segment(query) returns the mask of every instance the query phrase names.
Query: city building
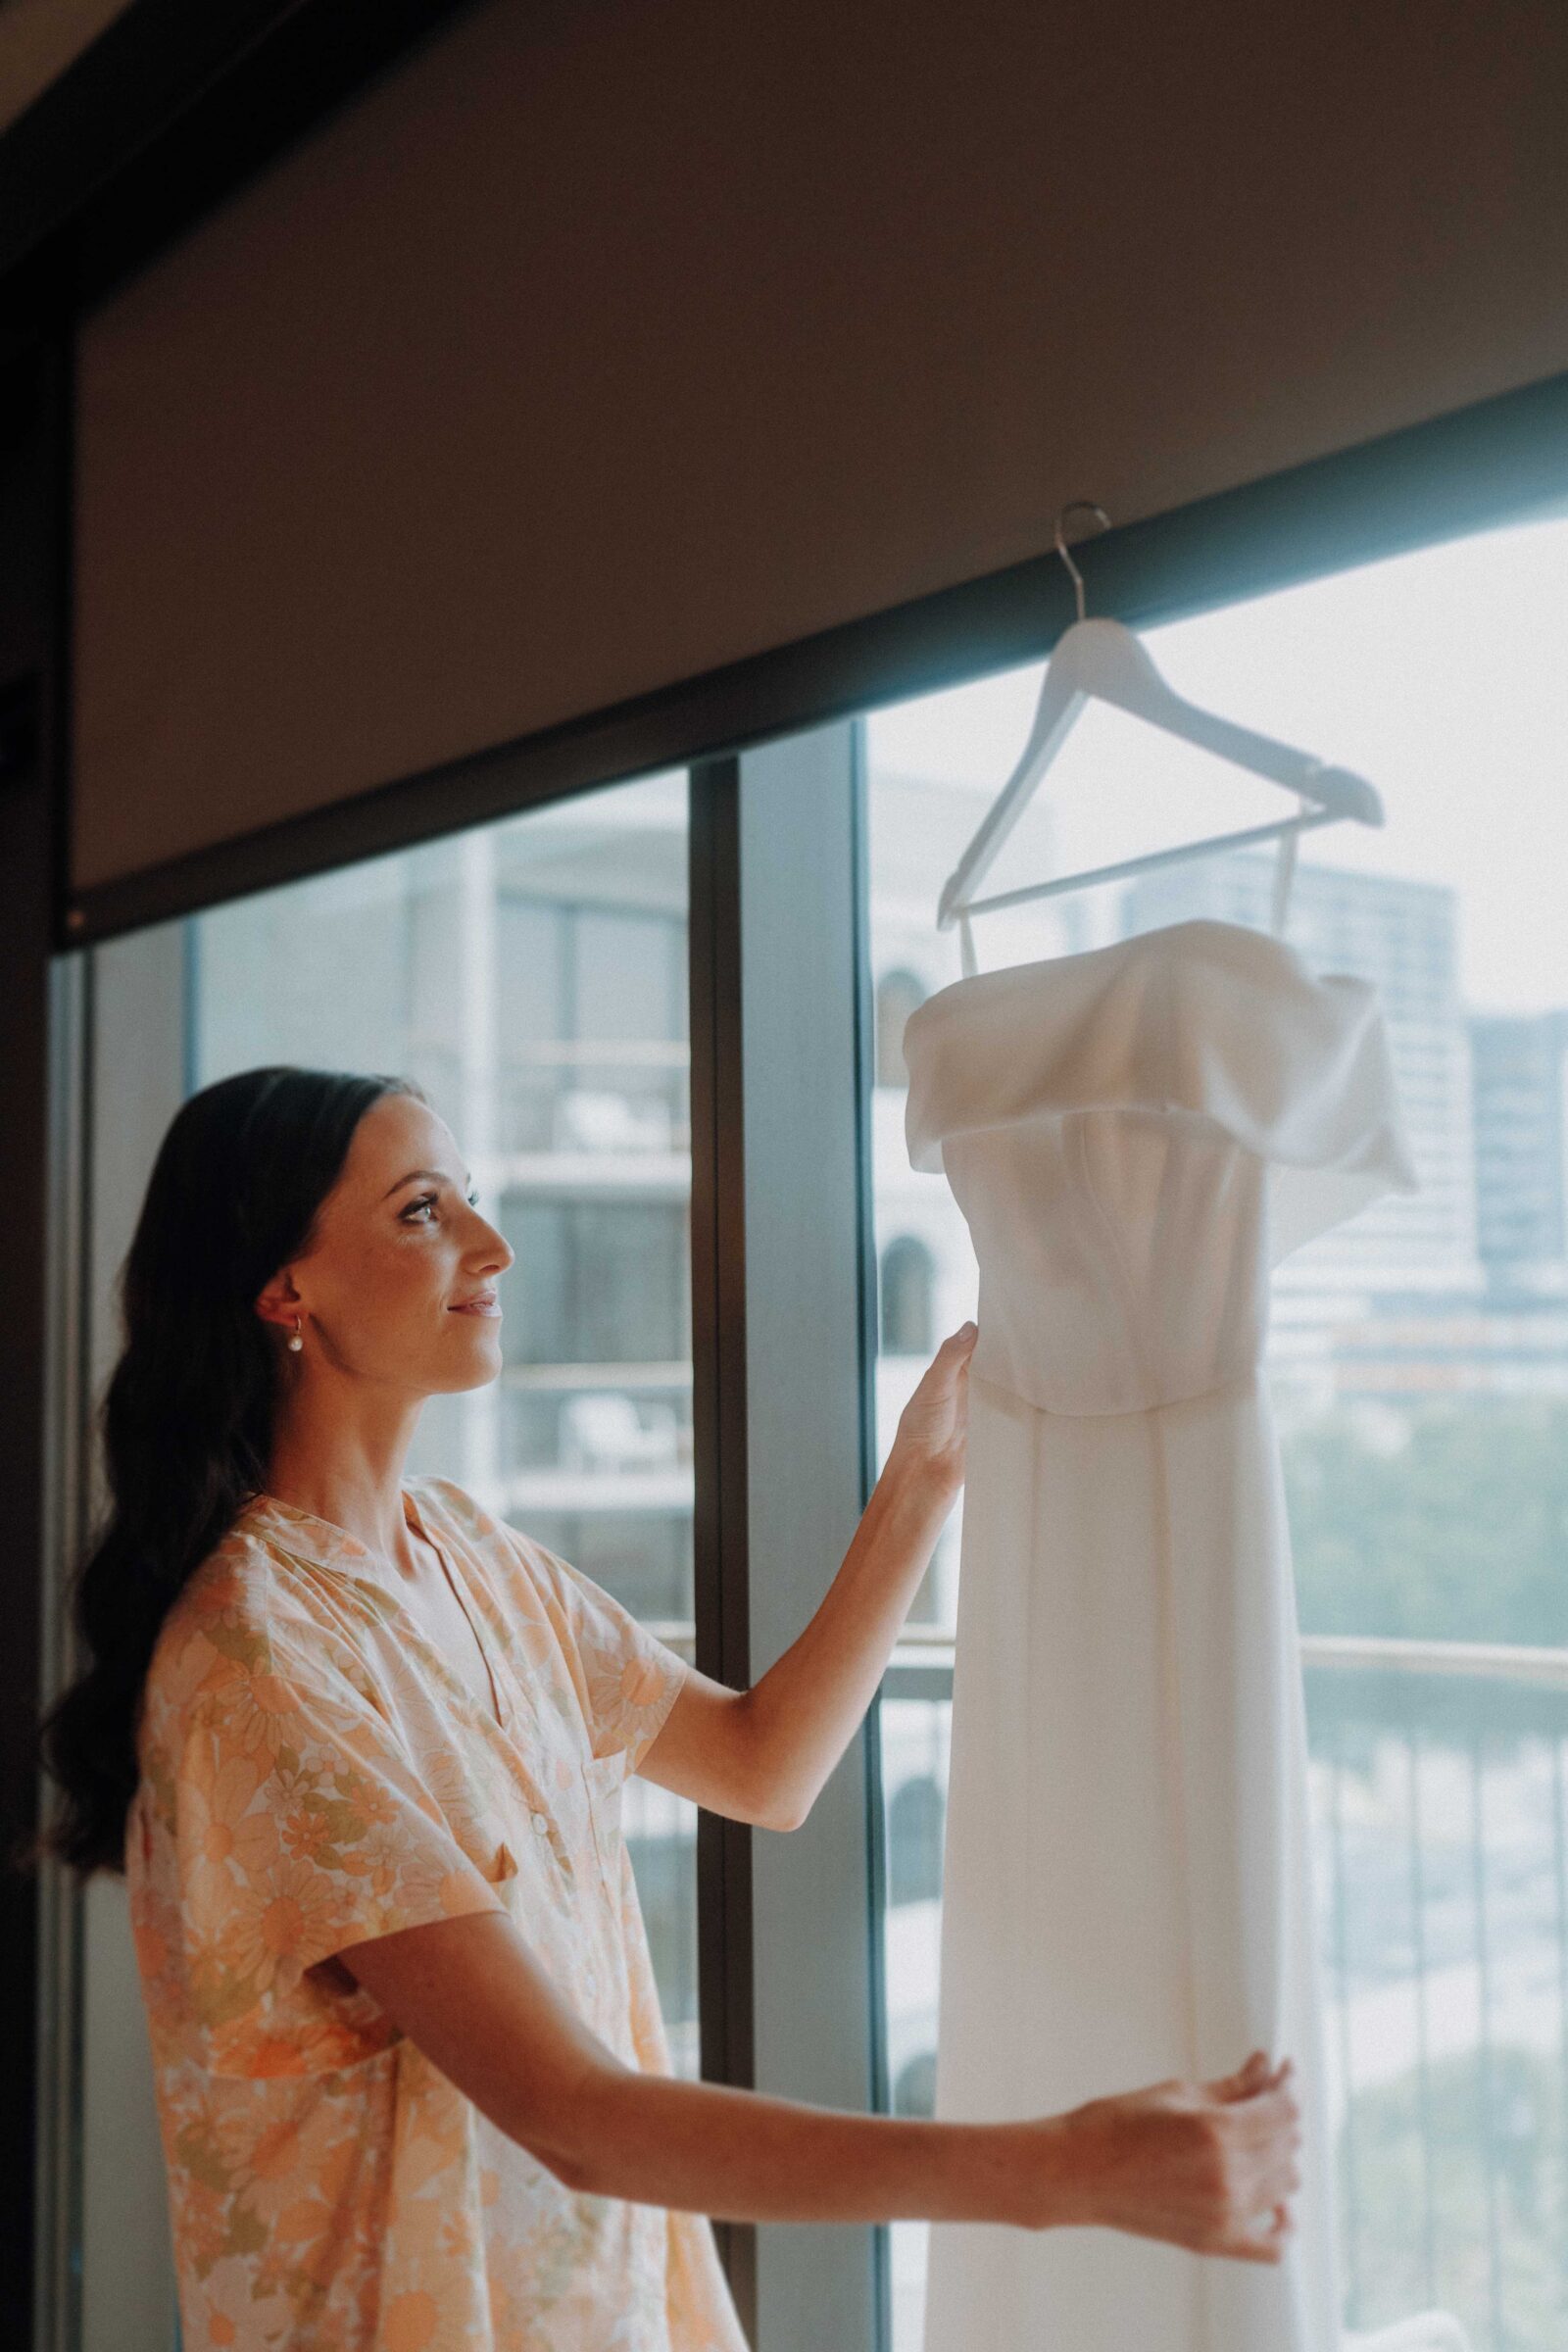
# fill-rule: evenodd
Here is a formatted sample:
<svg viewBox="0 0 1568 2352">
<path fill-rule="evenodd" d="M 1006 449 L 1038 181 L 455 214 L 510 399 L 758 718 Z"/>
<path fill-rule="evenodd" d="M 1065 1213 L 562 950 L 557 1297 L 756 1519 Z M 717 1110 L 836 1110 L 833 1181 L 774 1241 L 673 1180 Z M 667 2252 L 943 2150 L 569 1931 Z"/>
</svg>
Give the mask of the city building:
<svg viewBox="0 0 1568 2352">
<path fill-rule="evenodd" d="M 1568 1054 L 1568 1012 L 1560 1009 L 1538 1014 L 1473 1015 L 1469 1022 L 1475 1116 L 1475 1171 L 1479 1252 L 1492 1280 L 1502 1284 L 1556 1287 L 1563 1282 L 1568 1234 L 1565 1206 L 1568 1171 L 1565 1167 L 1564 1077 Z"/>
</svg>

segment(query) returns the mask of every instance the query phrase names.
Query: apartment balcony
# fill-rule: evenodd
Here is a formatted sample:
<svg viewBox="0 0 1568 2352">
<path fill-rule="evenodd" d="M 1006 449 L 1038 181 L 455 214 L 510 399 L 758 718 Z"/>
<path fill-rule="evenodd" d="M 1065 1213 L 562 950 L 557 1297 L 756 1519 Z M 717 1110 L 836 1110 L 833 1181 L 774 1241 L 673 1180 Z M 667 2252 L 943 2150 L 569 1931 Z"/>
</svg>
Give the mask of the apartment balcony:
<svg viewBox="0 0 1568 2352">
<path fill-rule="evenodd" d="M 496 1136 L 501 1148 L 484 1160 L 481 1180 L 497 1192 L 565 1194 L 633 1191 L 640 1197 L 685 1199 L 690 1189 L 689 1046 L 684 1040 L 543 1039 L 514 1045 L 499 1071 Z"/>
<path fill-rule="evenodd" d="M 1350 2329 L 1380 2329 L 1415 2311 L 1454 2313 L 1465 2333 L 1417 2340 L 1467 2342 L 1478 2352 L 1556 2352 L 1568 2338 L 1568 1650 L 1356 1637 L 1302 1637 L 1315 1886 L 1328 2027 L 1328 2091 L 1339 2186 L 1341 2254 Z M 950 1728 L 953 1657 L 952 1629 L 906 1627 L 881 1686 L 890 1877 L 921 1891 L 885 1911 L 889 2075 L 896 2106 L 925 2112 L 937 2020 L 940 1896 L 930 1878 L 931 1850 L 939 1856 Z M 925 1855 L 895 1852 L 900 1836 L 924 1838 Z"/>
</svg>

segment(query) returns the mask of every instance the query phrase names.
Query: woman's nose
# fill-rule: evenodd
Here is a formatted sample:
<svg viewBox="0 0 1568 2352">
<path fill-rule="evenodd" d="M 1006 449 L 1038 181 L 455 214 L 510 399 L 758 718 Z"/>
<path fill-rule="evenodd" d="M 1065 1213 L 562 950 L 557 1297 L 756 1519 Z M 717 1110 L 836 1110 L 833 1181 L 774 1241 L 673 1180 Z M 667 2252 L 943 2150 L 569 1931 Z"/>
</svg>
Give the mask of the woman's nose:
<svg viewBox="0 0 1568 2352">
<path fill-rule="evenodd" d="M 514 1252 L 502 1233 L 493 1226 L 486 1226 L 492 1246 L 484 1261 L 487 1270 L 493 1266 L 499 1271 L 504 1271 L 514 1262 Z"/>
</svg>

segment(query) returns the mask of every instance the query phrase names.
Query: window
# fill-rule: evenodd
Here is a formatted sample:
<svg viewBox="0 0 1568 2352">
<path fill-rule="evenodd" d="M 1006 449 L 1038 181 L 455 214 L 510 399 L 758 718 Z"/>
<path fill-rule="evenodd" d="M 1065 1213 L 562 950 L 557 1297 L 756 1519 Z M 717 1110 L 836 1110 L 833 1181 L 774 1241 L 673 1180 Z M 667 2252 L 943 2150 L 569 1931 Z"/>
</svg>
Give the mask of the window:
<svg viewBox="0 0 1568 2352">
<path fill-rule="evenodd" d="M 878 982 L 876 993 L 876 1084 L 896 1088 L 907 1084 L 907 1073 L 903 1051 L 903 1034 L 908 1018 L 927 993 L 917 974 L 902 967 L 885 973 Z"/>
<path fill-rule="evenodd" d="M 1553 518 L 1430 548 L 1147 632 L 1164 673 L 1195 700 L 1362 770 L 1384 793 L 1387 829 L 1335 828 L 1303 842 L 1288 935 L 1315 969 L 1358 973 L 1382 993 L 1421 1194 L 1381 1203 L 1286 1262 L 1277 1273 L 1268 1358 L 1285 1451 L 1308 1712 L 1319 1943 L 1326 1977 L 1347 2327 L 1367 2329 L 1429 2306 L 1453 2311 L 1481 2352 L 1548 2352 L 1568 2332 L 1568 1338 L 1564 1072 L 1568 1052 L 1568 964 L 1559 910 L 1568 823 L 1561 782 L 1568 676 L 1554 646 L 1568 599 L 1568 523 Z M 874 713 L 866 723 L 871 971 L 921 974 L 926 993 L 960 976 L 956 934 L 935 931 L 937 894 L 1020 752 L 1042 677 L 1037 663 Z M 934 1622 L 911 1624 L 884 1682 L 880 1728 L 887 1844 L 885 2045 L 894 2101 L 914 2113 L 936 2042 L 940 1899 L 929 1879 L 944 1774 L 961 1501 L 933 1567 Z M 1280 811 L 1268 788 L 1093 705 L 986 878 L 987 893 Z M 879 1461 L 922 1364 L 892 1307 L 895 1254 L 912 1229 L 929 1254 L 933 1343 L 977 1307 L 968 1232 L 941 1177 L 910 1173 L 878 989 L 878 1080 L 870 1110 L 874 1223 L 885 1293 L 874 1402 Z M 1197 914 L 1266 927 L 1273 859 L 1266 851 L 1211 858 L 975 919 L 981 969 L 1076 950 Z M 919 2352 L 925 2228 L 892 2227 L 893 2352 Z"/>
<path fill-rule="evenodd" d="M 934 1899 L 940 1896 L 944 1801 L 942 1791 L 935 1780 L 925 1775 L 917 1775 L 900 1784 L 890 1808 L 889 1867 L 889 1902 L 894 1906 Z"/>
<path fill-rule="evenodd" d="M 192 920 L 192 1090 L 237 1069 L 274 1060 L 410 1074 L 426 1087 L 468 1158 L 481 1200 L 516 1253 L 505 1283 L 504 1370 L 487 1388 L 426 1400 L 408 1468 L 443 1473 L 612 1592 L 683 1655 L 692 1655 L 693 1625 L 686 776 L 669 773 L 608 790 L 220 907 Z M 639 1777 L 626 1784 L 625 1825 L 675 2065 L 695 2077 L 699 2063 L 694 1806 Z"/>
<path fill-rule="evenodd" d="M 1433 549 L 1150 632 L 1166 672 L 1195 697 L 1365 769 L 1386 793 L 1387 832 L 1312 836 L 1293 894 L 1292 938 L 1316 968 L 1360 971 L 1382 991 L 1423 1193 L 1373 1209 L 1279 1270 L 1270 1348 L 1296 1539 L 1348 2327 L 1370 2328 L 1431 2302 L 1460 2314 L 1477 2352 L 1530 2352 L 1564 2341 L 1568 2080 L 1568 990 L 1555 900 L 1568 835 L 1557 783 L 1568 692 L 1537 637 L 1568 590 L 1568 527 L 1556 522 Z M 690 1050 L 686 1029 L 687 778 L 661 774 L 265 894 L 93 951 L 95 1312 L 155 1136 L 184 1091 L 269 1058 L 410 1071 L 435 1096 L 516 1252 L 500 1382 L 427 1404 L 410 1467 L 446 1470 L 609 1587 L 688 1656 L 694 1616 Z M 714 1004 L 740 1016 L 700 1060 L 713 1114 L 712 1199 L 746 1249 L 711 1265 L 714 1408 L 745 1507 L 720 1523 L 727 1656 L 764 1670 L 815 1608 L 928 1353 L 978 1302 L 969 1238 L 943 1180 L 907 1166 L 903 1034 L 912 1009 L 959 973 L 956 934 L 935 931 L 936 895 L 1021 746 L 1042 674 L 1038 663 L 703 764 L 713 824 Z M 704 1925 L 715 2050 L 771 2094 L 862 2106 L 874 2069 L 893 2112 L 931 2113 L 960 1501 L 914 1599 L 876 1710 L 795 1838 L 745 1835 L 707 1819 L 725 1890 Z M 1093 710 L 1006 844 L 990 888 L 1278 810 L 1275 799 L 1114 714 Z M 1265 920 L 1269 860 L 1237 857 L 976 921 L 983 967 L 1074 951 L 1192 912 Z M 696 1809 L 634 1781 L 625 1820 L 676 2066 L 697 2073 Z M 856 2230 L 827 2231 L 803 2266 L 797 2231 L 765 2223 L 755 2233 L 762 2334 L 785 2310 L 817 2341 L 871 2346 L 872 2266 Z M 138 2088 L 111 2049 L 80 2132 L 92 2212 L 144 2183 L 117 2124 Z M 893 2291 L 892 2352 L 919 2352 L 925 2229 L 900 2222 L 874 2247 Z M 870 1764 L 882 1773 L 881 2002 L 865 1924 Z M 855 932 L 860 818 L 869 846 L 869 937 Z M 871 1396 L 856 1389 L 869 1330 Z M 855 1197 L 862 1139 L 873 1181 Z"/>
<path fill-rule="evenodd" d="M 932 1252 L 921 1240 L 908 1236 L 899 1236 L 888 1245 L 881 1261 L 881 1348 L 888 1354 L 930 1352 L 934 1346 L 932 1308 L 935 1267 Z"/>
</svg>

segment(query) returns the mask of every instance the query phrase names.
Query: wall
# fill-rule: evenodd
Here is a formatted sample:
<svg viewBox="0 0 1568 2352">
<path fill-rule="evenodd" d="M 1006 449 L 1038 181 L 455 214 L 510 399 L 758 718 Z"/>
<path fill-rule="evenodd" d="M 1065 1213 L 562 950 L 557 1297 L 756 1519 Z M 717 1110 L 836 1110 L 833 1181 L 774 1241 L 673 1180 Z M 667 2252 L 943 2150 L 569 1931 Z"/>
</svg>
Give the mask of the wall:
<svg viewBox="0 0 1568 2352">
<path fill-rule="evenodd" d="M 1568 368 L 1560 256 L 1568 246 L 1568 13 L 1542 1 L 1282 0 L 1266 17 L 1232 0 L 1194 13 L 1124 4 L 1072 15 L 1026 0 L 867 0 L 737 11 L 714 0 L 490 0 L 340 114 L 86 322 L 79 357 L 74 884 L 83 888 L 1005 564 L 1048 546 L 1055 507 L 1091 493 L 1122 523 Z"/>
</svg>

